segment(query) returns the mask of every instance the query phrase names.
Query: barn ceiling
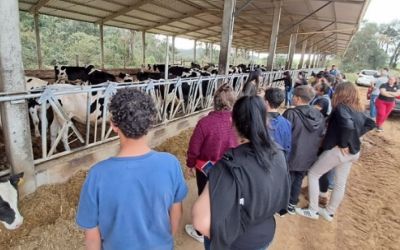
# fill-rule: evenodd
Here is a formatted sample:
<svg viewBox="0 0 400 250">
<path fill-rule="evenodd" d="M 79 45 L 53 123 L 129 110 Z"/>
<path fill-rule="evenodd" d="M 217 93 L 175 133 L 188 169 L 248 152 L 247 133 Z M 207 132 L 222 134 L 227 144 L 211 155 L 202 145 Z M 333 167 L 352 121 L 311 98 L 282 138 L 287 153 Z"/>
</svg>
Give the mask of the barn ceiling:
<svg viewBox="0 0 400 250">
<path fill-rule="evenodd" d="M 70 0 L 19 0 L 19 6 L 20 10 L 77 20 L 90 22 L 158 34 L 171 35 L 207 42 L 220 43 L 221 30 L 224 0 Z M 309 44 L 313 43 L 321 52 L 329 54 L 339 54 L 345 51 L 366 11 L 370 0 L 283 0 L 277 52 L 287 53 L 291 33 L 296 32 L 296 26 L 299 25 L 299 35 L 297 41 L 297 53 L 301 49 L 302 41 L 308 39 Z M 236 9 L 241 11 L 235 18 L 233 38 L 233 47 L 244 48 L 259 52 L 268 52 L 274 6 L 280 1 L 274 0 L 237 0 Z"/>
</svg>

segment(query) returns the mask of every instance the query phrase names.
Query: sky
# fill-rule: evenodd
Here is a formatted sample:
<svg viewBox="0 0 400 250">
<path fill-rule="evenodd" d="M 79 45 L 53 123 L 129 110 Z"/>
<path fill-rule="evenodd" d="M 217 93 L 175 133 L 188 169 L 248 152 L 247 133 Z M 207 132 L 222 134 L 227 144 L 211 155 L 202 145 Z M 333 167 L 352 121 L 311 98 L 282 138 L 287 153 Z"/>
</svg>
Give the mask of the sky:
<svg viewBox="0 0 400 250">
<path fill-rule="evenodd" d="M 398 0 L 371 0 L 371 2 L 367 11 L 365 15 L 364 20 L 368 20 L 370 22 L 375 22 L 380 24 L 383 23 L 388 23 L 396 19 L 400 19 L 399 8 L 400 10 L 400 1 Z"/>
<path fill-rule="evenodd" d="M 394 20 L 400 19 L 400 0 L 371 0 L 369 7 L 364 17 L 364 20 L 368 20 L 370 22 L 375 22 L 380 24 L 383 23 L 389 23 Z M 179 49 L 193 49 L 193 41 L 186 39 L 177 37 L 175 41 L 175 46 Z"/>
</svg>

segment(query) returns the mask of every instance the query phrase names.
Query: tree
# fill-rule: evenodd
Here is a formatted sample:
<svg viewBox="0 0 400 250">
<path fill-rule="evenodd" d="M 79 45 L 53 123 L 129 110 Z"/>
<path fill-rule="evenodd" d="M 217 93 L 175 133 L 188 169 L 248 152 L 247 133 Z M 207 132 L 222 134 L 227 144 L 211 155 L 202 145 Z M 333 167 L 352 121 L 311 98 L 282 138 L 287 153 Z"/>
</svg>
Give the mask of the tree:
<svg viewBox="0 0 400 250">
<path fill-rule="evenodd" d="M 374 23 L 364 23 L 363 27 L 356 33 L 346 53 L 343 58 L 342 65 L 343 70 L 348 72 L 352 72 L 357 71 L 363 69 L 377 69 L 386 66 L 388 56 L 382 48 L 379 43 L 379 34 L 380 29 L 378 25 Z"/>
</svg>

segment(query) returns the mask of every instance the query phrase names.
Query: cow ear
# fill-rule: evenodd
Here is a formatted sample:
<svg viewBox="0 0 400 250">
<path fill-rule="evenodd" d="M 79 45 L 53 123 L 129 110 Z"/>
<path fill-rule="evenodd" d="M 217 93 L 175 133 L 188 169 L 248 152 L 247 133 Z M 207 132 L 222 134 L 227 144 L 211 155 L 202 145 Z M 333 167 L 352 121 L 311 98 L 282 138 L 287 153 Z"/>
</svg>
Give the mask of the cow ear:
<svg viewBox="0 0 400 250">
<path fill-rule="evenodd" d="M 10 183 L 15 187 L 17 187 L 20 183 L 22 180 L 22 178 L 24 174 L 23 172 L 15 175 L 12 175 L 9 180 L 10 180 Z"/>
</svg>

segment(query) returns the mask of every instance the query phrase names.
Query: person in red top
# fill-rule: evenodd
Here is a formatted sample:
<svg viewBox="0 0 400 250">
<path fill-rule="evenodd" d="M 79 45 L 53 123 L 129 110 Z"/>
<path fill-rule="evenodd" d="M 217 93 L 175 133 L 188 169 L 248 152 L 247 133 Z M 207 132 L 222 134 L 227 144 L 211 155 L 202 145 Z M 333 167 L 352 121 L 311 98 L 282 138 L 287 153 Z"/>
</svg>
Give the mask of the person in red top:
<svg viewBox="0 0 400 250">
<path fill-rule="evenodd" d="M 229 85 L 225 84 L 217 89 L 214 95 L 214 111 L 210 112 L 207 116 L 201 119 L 197 124 L 191 137 L 187 154 L 187 159 L 186 164 L 193 177 L 195 174 L 198 190 L 198 194 L 201 194 L 208 180 L 206 176 L 200 171 L 196 169 L 196 164 L 201 164 L 204 162 L 210 161 L 215 162 L 219 160 L 228 149 L 236 147 L 238 143 L 232 124 L 231 113 L 235 100 L 235 96 L 232 88 Z M 200 242 L 204 242 L 203 236 L 193 228 L 193 225 L 189 224 L 185 226 L 186 232 L 192 237 Z"/>
</svg>

